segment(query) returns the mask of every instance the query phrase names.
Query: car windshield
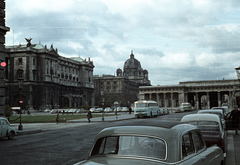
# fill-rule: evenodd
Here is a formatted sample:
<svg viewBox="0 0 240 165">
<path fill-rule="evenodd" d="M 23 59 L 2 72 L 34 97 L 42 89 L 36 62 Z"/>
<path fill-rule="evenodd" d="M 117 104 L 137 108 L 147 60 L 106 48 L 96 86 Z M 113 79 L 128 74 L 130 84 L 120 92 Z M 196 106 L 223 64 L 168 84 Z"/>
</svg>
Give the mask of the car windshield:
<svg viewBox="0 0 240 165">
<path fill-rule="evenodd" d="M 220 132 L 219 124 L 217 122 L 209 121 L 192 121 L 187 123 L 198 126 L 201 131 L 204 132 Z"/>
<path fill-rule="evenodd" d="M 112 154 L 122 156 L 129 156 L 144 157 L 148 157 L 156 159 L 165 159 L 166 157 L 166 145 L 164 141 L 160 139 L 150 137 L 132 136 L 113 136 L 109 137 L 106 137 L 102 138 L 97 141 L 91 154 L 92 155 L 99 155 Z"/>
</svg>

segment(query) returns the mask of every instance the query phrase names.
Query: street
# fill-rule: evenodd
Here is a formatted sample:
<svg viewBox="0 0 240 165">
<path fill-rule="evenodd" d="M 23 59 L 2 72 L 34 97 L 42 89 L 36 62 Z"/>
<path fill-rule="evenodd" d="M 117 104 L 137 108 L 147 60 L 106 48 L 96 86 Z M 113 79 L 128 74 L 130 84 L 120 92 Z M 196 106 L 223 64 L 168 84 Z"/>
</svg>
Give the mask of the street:
<svg viewBox="0 0 240 165">
<path fill-rule="evenodd" d="M 156 124 L 165 126 L 174 124 L 180 121 L 183 116 L 190 113 L 197 113 L 194 111 L 191 112 L 177 113 L 173 113 L 169 115 L 166 115 L 153 118 L 144 118 L 127 120 L 111 122 L 102 122 L 94 123 L 86 124 L 88 123 L 77 124 L 73 127 L 74 123 L 69 123 L 73 126 L 69 127 L 61 127 L 62 125 L 66 125 L 66 123 L 54 124 L 54 129 L 38 133 L 25 135 L 17 136 L 12 140 L 0 139 L 0 153 L 1 160 L 0 164 L 8 165 L 9 164 L 53 164 L 65 164 L 63 165 L 73 164 L 87 158 L 96 134 L 104 128 L 113 126 L 126 125 L 154 125 Z M 59 129 L 56 127 L 60 127 Z"/>
</svg>

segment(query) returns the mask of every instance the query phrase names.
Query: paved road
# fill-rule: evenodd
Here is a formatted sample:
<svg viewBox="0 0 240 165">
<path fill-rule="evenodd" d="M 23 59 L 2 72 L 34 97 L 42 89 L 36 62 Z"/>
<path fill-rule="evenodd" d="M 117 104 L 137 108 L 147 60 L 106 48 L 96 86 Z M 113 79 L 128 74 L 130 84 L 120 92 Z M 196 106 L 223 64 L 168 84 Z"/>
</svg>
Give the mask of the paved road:
<svg viewBox="0 0 240 165">
<path fill-rule="evenodd" d="M 63 123 L 57 124 L 53 123 L 41 124 L 24 124 L 24 131 L 20 133 L 23 133 L 29 131 L 37 131 L 41 133 L 36 133 L 18 136 L 12 141 L 5 139 L 0 139 L 0 154 L 1 160 L 0 164 L 68 164 L 72 164 L 87 158 L 88 153 L 91 147 L 93 141 L 95 137 L 99 131 L 106 127 L 120 125 L 148 125 L 151 119 L 151 123 L 157 122 L 166 125 L 166 123 L 170 125 L 180 120 L 185 113 L 176 114 L 172 114 L 164 116 L 160 116 L 156 118 L 139 119 L 127 120 L 123 120 L 124 116 L 128 119 L 133 117 L 133 115 L 124 114 L 120 115 L 123 117 L 118 116 L 119 121 L 113 122 L 109 122 L 117 120 L 115 116 L 109 118 L 105 118 L 105 122 L 101 122 L 101 118 L 92 119 L 92 123 L 87 123 L 87 119 L 83 119 L 79 121 L 74 121 L 74 123 Z M 239 145 L 240 136 L 234 135 L 234 131 L 229 131 L 229 144 L 227 156 L 228 161 L 227 165 L 239 164 L 239 157 L 235 157 L 236 151 L 240 151 Z M 17 129 L 17 123 L 13 126 Z"/>
</svg>

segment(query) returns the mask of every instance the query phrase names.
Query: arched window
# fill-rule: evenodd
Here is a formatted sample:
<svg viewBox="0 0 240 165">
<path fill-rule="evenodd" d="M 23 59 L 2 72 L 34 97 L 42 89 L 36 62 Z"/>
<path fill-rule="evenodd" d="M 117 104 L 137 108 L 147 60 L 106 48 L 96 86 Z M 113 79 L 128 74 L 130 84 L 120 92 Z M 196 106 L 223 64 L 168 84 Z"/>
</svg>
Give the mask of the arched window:
<svg viewBox="0 0 240 165">
<path fill-rule="evenodd" d="M 33 75 L 33 80 L 36 81 L 37 79 L 37 71 L 35 70 L 32 71 Z"/>
</svg>

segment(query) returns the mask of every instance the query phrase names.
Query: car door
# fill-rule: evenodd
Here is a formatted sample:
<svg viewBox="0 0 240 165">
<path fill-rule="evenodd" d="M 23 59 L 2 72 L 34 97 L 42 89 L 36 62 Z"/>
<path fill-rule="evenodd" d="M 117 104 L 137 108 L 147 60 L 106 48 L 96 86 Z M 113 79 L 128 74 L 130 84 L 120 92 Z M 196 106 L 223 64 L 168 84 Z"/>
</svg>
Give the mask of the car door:
<svg viewBox="0 0 240 165">
<path fill-rule="evenodd" d="M 7 131 L 8 127 L 7 123 L 4 119 L 0 119 L 0 137 L 2 137 L 6 136 Z"/>
</svg>

